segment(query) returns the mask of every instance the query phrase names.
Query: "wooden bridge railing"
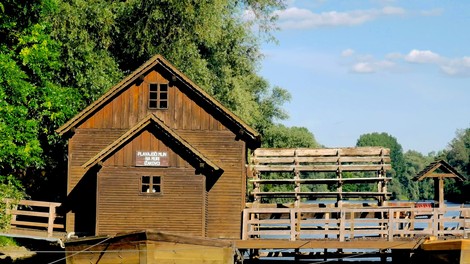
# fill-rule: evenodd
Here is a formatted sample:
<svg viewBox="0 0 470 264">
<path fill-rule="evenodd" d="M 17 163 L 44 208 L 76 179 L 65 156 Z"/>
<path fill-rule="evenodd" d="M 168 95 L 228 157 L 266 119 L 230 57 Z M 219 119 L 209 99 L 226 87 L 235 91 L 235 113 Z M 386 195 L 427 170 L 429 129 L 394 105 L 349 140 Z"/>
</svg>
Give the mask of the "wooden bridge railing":
<svg viewBox="0 0 470 264">
<path fill-rule="evenodd" d="M 7 209 L 6 214 L 12 216 L 9 233 L 14 233 L 13 229 L 17 228 L 37 230 L 47 230 L 47 237 L 52 237 L 54 230 L 63 230 L 65 227 L 63 223 L 57 223 L 56 219 L 60 219 L 63 217 L 57 214 L 57 208 L 62 205 L 59 203 L 38 201 L 26 200 L 21 200 L 11 210 L 9 205 L 12 201 L 7 199 L 3 201 L 7 204 Z"/>
<path fill-rule="evenodd" d="M 323 239 L 328 238 L 343 241 L 350 239 L 362 237 L 380 237 L 390 241 L 397 237 L 434 236 L 461 236 L 468 239 L 470 232 L 470 208 L 454 207 L 442 208 L 382 208 L 377 208 L 249 208 L 244 210 L 242 240 L 257 239 L 288 239 L 292 241 L 306 239 Z"/>
</svg>

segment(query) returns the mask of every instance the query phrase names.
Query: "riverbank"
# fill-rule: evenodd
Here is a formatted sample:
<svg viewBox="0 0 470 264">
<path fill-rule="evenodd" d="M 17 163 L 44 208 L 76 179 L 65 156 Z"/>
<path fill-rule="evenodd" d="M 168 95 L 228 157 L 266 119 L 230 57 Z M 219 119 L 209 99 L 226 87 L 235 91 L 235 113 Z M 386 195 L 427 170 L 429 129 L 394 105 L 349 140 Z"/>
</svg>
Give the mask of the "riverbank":
<svg viewBox="0 0 470 264">
<path fill-rule="evenodd" d="M 8 245 L 0 247 L 0 263 L 30 264 L 45 263 L 50 263 L 56 261 L 65 257 L 65 251 L 58 244 L 40 240 L 20 238 L 15 240 L 18 245 Z M 66 263 L 64 261 L 54 262 L 60 264 Z"/>
</svg>

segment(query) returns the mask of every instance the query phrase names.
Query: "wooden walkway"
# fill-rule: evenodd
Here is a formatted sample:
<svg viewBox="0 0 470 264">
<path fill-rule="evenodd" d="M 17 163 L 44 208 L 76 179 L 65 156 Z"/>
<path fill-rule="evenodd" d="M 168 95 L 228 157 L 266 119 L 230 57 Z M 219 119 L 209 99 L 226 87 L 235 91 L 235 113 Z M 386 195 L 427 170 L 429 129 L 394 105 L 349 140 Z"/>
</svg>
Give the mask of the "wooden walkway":
<svg viewBox="0 0 470 264">
<path fill-rule="evenodd" d="M 393 260 L 404 252 L 411 252 L 421 246 L 427 238 L 432 237 L 454 240 L 458 238 L 468 238 L 470 234 L 470 208 L 460 207 L 433 208 L 425 206 L 411 207 L 401 207 L 390 202 L 389 207 L 363 207 L 358 208 L 338 207 L 326 207 L 322 205 L 302 204 L 298 207 L 292 208 L 275 208 L 269 207 L 247 208 L 243 211 L 242 236 L 239 240 L 226 241 L 231 243 L 236 251 L 248 253 L 248 260 L 256 260 L 261 257 L 276 258 L 294 257 L 296 261 L 302 259 L 310 260 L 319 259 L 325 260 L 357 255 L 362 257 L 385 258 L 392 256 Z M 57 203 L 34 201 L 20 201 L 19 205 L 8 211 L 12 218 L 12 227 L 6 232 L 15 237 L 25 237 L 62 242 L 65 237 L 63 219 L 57 211 L 61 204 Z"/>
<path fill-rule="evenodd" d="M 318 240 L 324 242 L 329 241 L 346 242 L 356 240 L 380 240 L 386 242 L 413 240 L 431 236 L 438 237 L 455 237 L 468 238 L 470 234 L 470 208 L 457 207 L 437 208 L 388 207 L 360 208 L 316 208 L 249 208 L 244 210 L 243 217 L 243 229 L 242 240 L 248 241 L 253 240 L 276 240 L 293 241 Z M 333 243 L 338 247 L 337 243 Z"/>
</svg>

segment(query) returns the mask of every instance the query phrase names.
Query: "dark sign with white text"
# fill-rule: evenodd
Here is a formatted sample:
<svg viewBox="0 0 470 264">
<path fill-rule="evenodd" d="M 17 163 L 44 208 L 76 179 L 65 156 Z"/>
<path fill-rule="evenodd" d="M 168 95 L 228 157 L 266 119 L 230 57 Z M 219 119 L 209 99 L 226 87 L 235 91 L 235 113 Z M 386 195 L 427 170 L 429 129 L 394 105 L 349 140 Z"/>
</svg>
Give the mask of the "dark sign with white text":
<svg viewBox="0 0 470 264">
<path fill-rule="evenodd" d="M 137 151 L 136 154 L 136 166 L 160 167 L 165 167 L 169 166 L 169 161 L 168 152 L 154 151 Z"/>
</svg>

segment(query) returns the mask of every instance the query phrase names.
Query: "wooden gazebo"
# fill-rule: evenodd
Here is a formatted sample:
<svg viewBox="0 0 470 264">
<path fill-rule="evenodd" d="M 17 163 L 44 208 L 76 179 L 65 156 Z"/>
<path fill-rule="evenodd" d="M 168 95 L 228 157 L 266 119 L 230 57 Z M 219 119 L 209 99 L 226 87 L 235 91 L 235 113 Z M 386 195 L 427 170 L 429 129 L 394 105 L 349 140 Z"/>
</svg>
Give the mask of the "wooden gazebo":
<svg viewBox="0 0 470 264">
<path fill-rule="evenodd" d="M 432 178 L 434 181 L 434 200 L 437 204 L 439 208 L 444 206 L 444 178 L 452 178 L 457 181 L 464 181 L 465 179 L 461 174 L 446 162 L 443 160 L 438 160 L 433 162 L 425 168 L 412 179 L 416 181 L 421 181 L 426 178 Z"/>
</svg>

